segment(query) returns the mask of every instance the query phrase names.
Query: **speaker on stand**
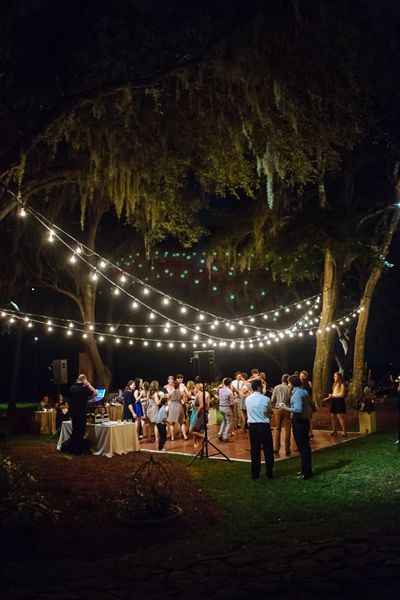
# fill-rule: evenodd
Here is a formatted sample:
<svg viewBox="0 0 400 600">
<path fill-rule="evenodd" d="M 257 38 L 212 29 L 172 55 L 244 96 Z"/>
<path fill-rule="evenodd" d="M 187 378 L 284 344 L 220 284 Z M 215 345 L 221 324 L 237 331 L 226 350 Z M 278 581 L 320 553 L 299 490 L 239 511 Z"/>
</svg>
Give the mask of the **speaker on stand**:
<svg viewBox="0 0 400 600">
<path fill-rule="evenodd" d="M 192 362 L 194 369 L 195 381 L 202 384 L 203 390 L 204 429 L 204 437 L 200 449 L 189 464 L 190 467 L 197 458 L 201 459 L 205 457 L 215 456 L 219 454 L 223 456 L 227 461 L 231 462 L 230 458 L 226 455 L 214 444 L 209 440 L 208 433 L 208 408 L 206 402 L 206 385 L 212 382 L 215 376 L 214 369 L 215 363 L 214 350 L 207 350 L 194 352 L 191 363 Z M 216 452 L 210 456 L 209 452 L 209 446 L 211 446 Z"/>
</svg>

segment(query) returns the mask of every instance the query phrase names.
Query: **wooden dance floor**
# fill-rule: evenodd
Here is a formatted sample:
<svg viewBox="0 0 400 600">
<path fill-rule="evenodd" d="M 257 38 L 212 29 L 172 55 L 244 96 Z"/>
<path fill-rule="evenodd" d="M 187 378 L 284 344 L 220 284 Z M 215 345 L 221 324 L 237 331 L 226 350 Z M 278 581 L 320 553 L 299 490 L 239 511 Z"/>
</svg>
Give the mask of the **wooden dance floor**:
<svg viewBox="0 0 400 600">
<path fill-rule="evenodd" d="M 232 437 L 230 442 L 221 442 L 217 436 L 219 425 L 211 425 L 209 428 L 209 439 L 229 457 L 233 460 L 250 462 L 250 449 L 249 436 L 241 429 L 234 430 L 235 437 Z M 348 437 L 343 438 L 339 432 L 337 437 L 332 437 L 329 430 L 318 430 L 314 429 L 314 438 L 310 441 L 312 450 L 314 451 L 340 444 L 360 436 L 360 433 L 349 432 Z M 192 439 L 185 441 L 179 434 L 174 441 L 167 440 L 164 448 L 169 453 L 176 454 L 193 455 L 197 453 L 200 448 L 194 448 Z M 141 450 L 152 451 L 156 449 L 155 443 L 148 443 L 141 439 Z M 297 456 L 298 454 L 294 440 L 292 435 L 291 442 L 291 456 Z M 284 447 L 281 447 L 280 455 L 275 455 L 275 460 L 281 460 L 286 459 Z M 282 430 L 281 439 L 281 444 L 284 444 L 284 433 Z M 210 446 L 209 454 L 213 454 L 214 449 Z M 221 458 L 220 454 L 214 458 Z"/>
</svg>

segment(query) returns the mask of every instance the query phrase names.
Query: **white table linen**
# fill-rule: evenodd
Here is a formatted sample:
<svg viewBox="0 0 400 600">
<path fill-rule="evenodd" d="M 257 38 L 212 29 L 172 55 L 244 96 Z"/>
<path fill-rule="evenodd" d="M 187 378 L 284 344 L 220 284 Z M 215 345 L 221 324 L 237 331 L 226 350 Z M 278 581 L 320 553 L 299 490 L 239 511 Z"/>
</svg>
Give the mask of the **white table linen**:
<svg viewBox="0 0 400 600">
<path fill-rule="evenodd" d="M 109 421 L 101 424 L 87 424 L 85 437 L 91 443 L 91 452 L 95 455 L 104 455 L 111 458 L 114 454 L 121 455 L 131 452 L 140 451 L 140 446 L 135 423 L 129 422 L 123 422 Z M 71 437 L 72 429 L 72 421 L 64 421 L 62 425 L 60 436 L 56 449 L 60 450 L 62 444 Z"/>
</svg>

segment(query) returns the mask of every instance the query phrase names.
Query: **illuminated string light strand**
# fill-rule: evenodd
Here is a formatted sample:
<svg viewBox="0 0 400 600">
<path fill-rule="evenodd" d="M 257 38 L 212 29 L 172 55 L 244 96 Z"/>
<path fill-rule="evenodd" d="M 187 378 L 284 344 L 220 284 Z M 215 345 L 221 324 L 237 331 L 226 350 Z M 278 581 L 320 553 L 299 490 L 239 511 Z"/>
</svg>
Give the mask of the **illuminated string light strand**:
<svg viewBox="0 0 400 600">
<path fill-rule="evenodd" d="M 237 338 L 228 338 L 220 336 L 217 338 L 201 331 L 198 325 L 195 332 L 193 339 L 198 340 L 200 334 L 207 338 L 217 339 L 219 341 L 225 341 L 229 342 L 236 341 L 240 342 L 245 341 L 258 341 L 260 336 L 264 335 L 264 340 L 268 337 L 282 336 L 282 334 L 290 335 L 299 329 L 312 325 L 312 320 L 306 316 L 299 320 L 291 326 L 284 329 L 262 330 L 257 331 L 256 335 Z M 116 324 L 93 322 L 95 323 L 85 322 L 83 326 L 89 330 L 97 330 L 106 328 L 113 333 L 119 329 L 127 327 L 130 334 L 136 329 L 146 329 L 147 333 L 151 333 L 155 325 L 150 326 L 148 325 L 123 324 L 115 323 Z M 49 320 L 53 323 L 57 322 L 68 323 L 68 328 L 70 329 L 82 327 L 82 323 L 71 319 L 66 319 L 38 314 L 26 313 L 26 319 L 38 318 L 40 321 Z M 164 328 L 164 333 L 172 333 L 177 326 L 173 325 L 167 327 L 164 325 L 157 325 Z M 179 327 L 180 334 L 186 334 L 188 331 L 182 331 L 183 327 Z M 249 333 L 249 329 L 244 326 L 242 333 Z M 19 313 L 9 310 L 10 314 L 18 315 Z M 319 318 L 314 318 L 313 322 L 319 322 Z M 308 313 L 314 313 L 311 309 Z M 317 302 L 314 306 L 318 306 Z"/>
<path fill-rule="evenodd" d="M 265 339 L 233 340 L 217 340 L 209 338 L 204 341 L 184 341 L 170 338 L 166 339 L 162 339 L 98 331 L 93 326 L 81 325 L 73 328 L 69 327 L 71 322 L 67 325 L 57 323 L 57 318 L 52 319 L 47 317 L 39 318 L 33 318 L 26 315 L 19 314 L 8 309 L 3 309 L 0 313 L 1 318 L 8 318 L 8 324 L 13 325 L 16 321 L 21 321 L 25 322 L 28 328 L 32 328 L 35 324 L 41 325 L 46 328 L 47 332 L 51 333 L 56 329 L 60 329 L 66 332 L 67 337 L 72 337 L 76 331 L 84 339 L 91 335 L 99 342 L 103 342 L 107 339 L 112 339 L 116 344 L 120 344 L 124 341 L 128 342 L 128 345 L 132 345 L 136 342 L 142 342 L 144 347 L 151 345 L 158 348 L 163 347 L 196 348 L 217 347 L 246 349 L 247 348 L 261 347 L 278 343 L 284 339 L 304 338 L 305 333 L 312 335 L 322 333 L 321 329 L 316 327 L 310 328 L 303 331 L 292 332 L 286 335 L 282 332 L 275 336 Z M 350 322 L 364 309 L 360 307 L 333 321 L 324 328 L 327 331 L 334 329 L 336 325 L 343 325 Z"/>
<path fill-rule="evenodd" d="M 184 315 L 189 309 L 198 313 L 200 319 L 209 324 L 213 322 L 203 319 L 206 315 L 213 320 L 218 320 L 222 322 L 229 321 L 233 323 L 237 323 L 261 317 L 267 318 L 271 315 L 281 316 L 290 312 L 293 307 L 301 308 L 305 305 L 309 306 L 313 300 L 320 297 L 318 293 L 299 302 L 293 302 L 283 307 L 240 317 L 235 317 L 228 319 L 199 308 L 170 295 L 137 277 L 125 271 L 118 265 L 106 259 L 96 252 L 91 250 L 73 236 L 58 226 L 51 222 L 37 211 L 29 207 L 28 211 L 49 233 L 49 241 L 56 239 L 71 251 L 70 262 L 77 262 L 78 258 L 89 266 L 92 271 L 92 278 L 100 276 L 113 285 L 114 291 L 117 296 L 121 291 L 134 298 L 137 302 L 147 308 L 151 308 L 139 298 L 128 293 L 122 286 L 106 276 L 102 269 L 110 266 L 120 274 L 120 283 L 124 284 L 129 280 L 141 285 L 145 294 L 151 291 L 161 296 L 164 305 L 168 305 L 171 301 L 176 303 Z M 153 312 L 166 319 L 173 321 L 180 327 L 184 324 L 170 318 L 154 307 Z M 86 259 L 94 257 L 100 262 L 95 266 Z M 72 241 L 74 248 L 60 236 L 63 235 Z M 248 327 L 259 328 L 255 325 L 249 323 Z M 57 230 L 62 235 L 57 234 Z"/>
</svg>

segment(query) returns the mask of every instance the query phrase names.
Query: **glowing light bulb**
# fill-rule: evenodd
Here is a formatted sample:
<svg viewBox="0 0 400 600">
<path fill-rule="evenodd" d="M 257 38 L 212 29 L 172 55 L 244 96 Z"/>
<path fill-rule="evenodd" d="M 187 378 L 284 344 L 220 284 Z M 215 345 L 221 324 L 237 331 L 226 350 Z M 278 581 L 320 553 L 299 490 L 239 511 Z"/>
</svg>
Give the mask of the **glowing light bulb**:
<svg viewBox="0 0 400 600">
<path fill-rule="evenodd" d="M 125 283 L 126 282 L 126 278 L 125 275 L 121 275 L 120 280 L 121 283 Z"/>
<path fill-rule="evenodd" d="M 219 325 L 219 321 L 217 320 L 215 320 L 213 324 L 214 324 L 215 328 L 216 327 Z"/>
<path fill-rule="evenodd" d="M 98 276 L 97 272 L 93 272 L 91 275 L 91 279 L 94 281 L 98 280 Z"/>
<path fill-rule="evenodd" d="M 133 340 L 129 340 L 129 345 L 133 345 Z"/>
<path fill-rule="evenodd" d="M 131 327 L 129 327 L 128 331 L 129 333 L 133 333 L 134 329 Z"/>
<path fill-rule="evenodd" d="M 102 336 L 100 336 L 99 339 L 100 342 L 103 342 L 104 341 L 104 337 Z"/>
<path fill-rule="evenodd" d="M 199 315 L 199 320 L 203 320 L 205 319 L 205 315 L 201 313 Z"/>
<path fill-rule="evenodd" d="M 50 242 L 54 242 L 55 237 L 55 233 L 54 230 L 50 229 L 49 232 L 48 237 L 48 241 Z"/>
<path fill-rule="evenodd" d="M 94 329 L 94 327 L 91 323 L 89 326 L 89 330 L 93 331 Z"/>
<path fill-rule="evenodd" d="M 76 251 L 74 251 L 78 254 L 82 254 L 82 250 L 81 246 L 77 246 Z"/>
<path fill-rule="evenodd" d="M 48 326 L 47 330 L 48 332 L 52 332 L 53 330 L 54 329 L 50 326 Z"/>
<path fill-rule="evenodd" d="M 103 260 L 101 260 L 99 264 L 99 268 L 103 269 L 106 268 L 106 262 Z"/>
<path fill-rule="evenodd" d="M 299 309 L 301 309 L 301 304 L 297 304 L 296 308 Z"/>
<path fill-rule="evenodd" d="M 181 343 L 181 348 L 186 348 L 186 344 L 185 343 Z"/>
<path fill-rule="evenodd" d="M 19 211 L 19 217 L 23 218 L 26 217 L 27 213 L 24 207 L 22 206 Z"/>
<path fill-rule="evenodd" d="M 120 338 L 116 338 L 115 341 L 116 344 L 119 344 L 121 342 Z"/>
<path fill-rule="evenodd" d="M 268 319 L 268 315 L 266 314 L 264 314 L 263 317 L 263 319 L 267 320 Z"/>
<path fill-rule="evenodd" d="M 120 292 L 119 288 L 115 287 L 113 291 L 114 296 L 115 295 L 119 295 L 120 293 Z"/>
<path fill-rule="evenodd" d="M 254 323 L 255 320 L 254 317 L 251 317 L 250 320 L 250 322 Z"/>
<path fill-rule="evenodd" d="M 151 327 L 147 327 L 146 330 L 147 333 L 152 333 L 152 328 Z"/>
<path fill-rule="evenodd" d="M 34 325 L 30 322 L 28 322 L 27 326 L 29 327 L 27 328 L 32 328 L 33 326 Z"/>
<path fill-rule="evenodd" d="M 73 333 L 71 330 L 67 330 L 67 334 L 68 336 L 72 336 L 72 332 Z"/>
<path fill-rule="evenodd" d="M 131 305 L 132 309 L 138 309 L 139 305 L 136 301 L 133 301 Z"/>
<path fill-rule="evenodd" d="M 173 348 L 174 347 L 174 343 L 170 342 L 168 345 L 169 348 Z"/>
<path fill-rule="evenodd" d="M 156 345 L 157 347 L 161 347 L 162 343 L 161 345 L 161 342 L 157 342 Z"/>
<path fill-rule="evenodd" d="M 276 317 L 279 316 L 279 311 L 275 311 L 274 314 Z"/>
<path fill-rule="evenodd" d="M 187 313 L 187 308 L 184 306 L 182 306 L 180 310 L 182 314 L 183 312 L 183 314 Z"/>
<path fill-rule="evenodd" d="M 286 307 L 285 312 L 288 313 L 290 312 L 290 308 Z"/>
<path fill-rule="evenodd" d="M 163 302 L 164 305 L 168 305 L 170 302 L 169 298 L 165 297 L 164 297 L 162 302 Z"/>
<path fill-rule="evenodd" d="M 249 329 L 247 328 L 244 329 L 244 334 L 248 334 L 249 333 Z"/>
<path fill-rule="evenodd" d="M 72 254 L 69 260 L 72 263 L 76 263 L 76 257 L 74 253 L 73 256 Z"/>
<path fill-rule="evenodd" d="M 147 287 L 144 287 L 143 290 L 143 294 L 145 295 L 149 295 L 150 291 Z"/>
<path fill-rule="evenodd" d="M 82 336 L 85 340 L 87 338 L 87 334 L 85 333 L 84 332 Z"/>
<path fill-rule="evenodd" d="M 109 329 L 110 332 L 114 332 L 115 330 L 116 329 L 112 326 L 110 326 Z"/>
<path fill-rule="evenodd" d="M 156 317 L 155 313 L 153 312 L 152 311 L 149 315 L 149 318 L 152 320 L 154 320 Z"/>
</svg>

